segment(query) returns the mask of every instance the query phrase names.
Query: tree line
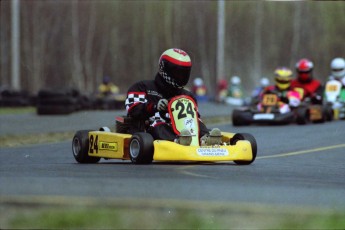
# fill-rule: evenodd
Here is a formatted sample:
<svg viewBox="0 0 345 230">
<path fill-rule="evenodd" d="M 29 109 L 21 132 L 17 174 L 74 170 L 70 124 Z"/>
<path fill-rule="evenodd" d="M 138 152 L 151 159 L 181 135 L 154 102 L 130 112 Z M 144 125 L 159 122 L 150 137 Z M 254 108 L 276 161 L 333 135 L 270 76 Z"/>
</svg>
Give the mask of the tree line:
<svg viewBox="0 0 345 230">
<path fill-rule="evenodd" d="M 20 0 L 20 87 L 33 93 L 43 88 L 73 87 L 87 93 L 95 92 L 104 75 L 110 76 L 114 83 L 118 85 L 123 93 L 133 83 L 140 80 L 153 78 L 158 68 L 158 59 L 162 52 L 169 48 L 178 47 L 188 52 L 192 58 L 193 66 L 190 85 L 194 77 L 202 77 L 207 85 L 211 94 L 215 93 L 217 74 L 217 19 L 218 6 L 217 1 L 205 1 L 191 0 L 183 1 L 135 0 L 131 1 L 113 0 L 59 0 Z M 330 73 L 329 64 L 333 57 L 344 56 L 345 26 L 345 1 L 291 1 L 286 2 L 266 1 L 225 1 L 225 25 L 224 78 L 228 80 L 234 75 L 240 76 L 246 91 L 251 90 L 264 75 L 273 81 L 273 70 L 279 66 L 286 66 L 294 69 L 294 64 L 301 58 L 309 58 L 315 63 L 314 76 L 324 82 Z M 11 86 L 11 0 L 2 0 L 0 10 L 1 40 L 0 49 L 0 86 Z"/>
</svg>

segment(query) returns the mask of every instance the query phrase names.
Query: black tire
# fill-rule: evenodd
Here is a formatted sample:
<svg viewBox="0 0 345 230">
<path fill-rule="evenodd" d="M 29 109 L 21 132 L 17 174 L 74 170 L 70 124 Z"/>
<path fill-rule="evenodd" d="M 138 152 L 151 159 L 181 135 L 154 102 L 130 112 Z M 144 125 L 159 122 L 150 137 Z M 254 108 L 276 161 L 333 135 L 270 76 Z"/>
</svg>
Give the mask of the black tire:
<svg viewBox="0 0 345 230">
<path fill-rule="evenodd" d="M 239 160 L 235 160 L 234 162 L 239 165 L 248 165 L 255 161 L 257 154 L 257 143 L 255 137 L 248 133 L 237 133 L 231 138 L 230 143 L 231 145 L 235 145 L 239 140 L 247 140 L 250 142 L 252 149 L 252 160 L 248 161 Z"/>
<path fill-rule="evenodd" d="M 78 103 L 78 99 L 70 96 L 60 96 L 62 97 L 46 98 L 39 98 L 38 103 L 41 105 L 77 105 Z"/>
<path fill-rule="evenodd" d="M 332 108 L 331 105 L 325 105 L 324 109 L 325 119 L 327 121 L 332 121 L 334 117 L 334 113 Z"/>
<path fill-rule="evenodd" d="M 148 164 L 152 163 L 153 159 L 154 148 L 153 143 L 153 137 L 149 134 L 144 132 L 134 133 L 130 141 L 129 150 L 130 160 L 131 158 L 132 163 L 137 164 Z"/>
<path fill-rule="evenodd" d="M 251 112 L 247 111 L 242 111 L 234 109 L 232 113 L 232 122 L 233 126 L 241 126 L 250 125 L 250 122 L 246 121 L 247 120 L 243 118 L 245 117 L 249 117 L 251 116 Z"/>
<path fill-rule="evenodd" d="M 50 88 L 52 89 L 41 89 L 38 93 L 38 97 L 41 98 L 53 98 L 67 96 L 74 97 L 78 97 L 80 94 L 78 90 L 69 88 L 62 88 L 56 89 Z"/>
<path fill-rule="evenodd" d="M 300 107 L 296 109 L 296 123 L 300 125 L 304 125 L 308 123 L 309 121 L 309 113 L 307 108 L 305 107 Z"/>
<path fill-rule="evenodd" d="M 90 130 L 79 130 L 81 131 L 77 131 L 73 138 L 72 143 L 72 152 L 75 159 L 78 163 L 95 163 L 99 162 L 101 158 L 97 157 L 92 157 L 88 155 L 89 141 L 88 134 Z"/>
</svg>

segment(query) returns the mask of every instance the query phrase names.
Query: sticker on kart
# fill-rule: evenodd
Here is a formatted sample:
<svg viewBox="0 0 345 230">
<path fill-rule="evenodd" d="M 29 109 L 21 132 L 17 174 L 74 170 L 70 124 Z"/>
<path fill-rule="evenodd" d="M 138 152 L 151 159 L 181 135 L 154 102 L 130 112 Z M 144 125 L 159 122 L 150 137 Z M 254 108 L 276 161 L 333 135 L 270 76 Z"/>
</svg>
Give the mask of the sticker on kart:
<svg viewBox="0 0 345 230">
<path fill-rule="evenodd" d="M 197 150 L 197 154 L 201 156 L 228 156 L 229 154 L 228 150 L 227 149 L 217 148 L 198 148 Z"/>
<path fill-rule="evenodd" d="M 172 125 L 174 132 L 178 135 L 180 134 L 181 130 L 185 129 L 189 130 L 192 136 L 192 141 L 191 146 L 199 146 L 199 140 L 198 136 L 199 130 L 198 120 L 197 107 L 194 101 L 191 97 L 183 95 L 185 96 L 177 96 L 171 99 L 168 106 L 169 110 L 169 114 L 171 118 Z"/>
</svg>

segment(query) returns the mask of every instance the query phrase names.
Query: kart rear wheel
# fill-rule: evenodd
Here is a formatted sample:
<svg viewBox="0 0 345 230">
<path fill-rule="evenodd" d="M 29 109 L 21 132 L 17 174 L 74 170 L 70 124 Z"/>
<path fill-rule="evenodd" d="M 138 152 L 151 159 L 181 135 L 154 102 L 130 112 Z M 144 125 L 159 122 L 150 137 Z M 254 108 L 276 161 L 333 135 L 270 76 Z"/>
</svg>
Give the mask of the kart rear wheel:
<svg viewBox="0 0 345 230">
<path fill-rule="evenodd" d="M 296 123 L 300 125 L 304 125 L 308 123 L 309 121 L 309 113 L 307 108 L 305 107 L 299 107 L 298 109 L 297 107 L 296 114 Z"/>
<path fill-rule="evenodd" d="M 255 161 L 257 154 L 257 143 L 255 139 L 251 134 L 247 133 L 237 133 L 232 137 L 230 141 L 230 145 L 234 145 L 240 140 L 246 140 L 250 142 L 252 150 L 252 160 L 248 161 L 239 160 L 235 160 L 234 162 L 239 165 L 248 165 Z"/>
<path fill-rule="evenodd" d="M 72 144 L 72 152 L 75 159 L 78 163 L 95 163 L 99 162 L 101 158 L 97 157 L 92 157 L 88 155 L 89 141 L 88 134 L 90 130 L 79 130 L 81 131 L 77 131 L 73 139 Z"/>
<path fill-rule="evenodd" d="M 152 163 L 153 159 L 153 154 L 154 150 L 153 143 L 153 137 L 149 134 L 144 132 L 140 132 L 132 135 L 130 142 L 129 148 L 130 158 L 133 164 L 148 164 Z"/>
<path fill-rule="evenodd" d="M 250 123 L 246 117 L 251 117 L 251 112 L 247 111 L 238 110 L 234 109 L 232 113 L 232 122 L 233 126 L 241 126 L 250 125 Z"/>
<path fill-rule="evenodd" d="M 325 118 L 326 121 L 332 121 L 334 116 L 334 113 L 332 108 L 331 105 L 327 105 L 324 107 L 324 111 L 323 111 Z"/>
</svg>

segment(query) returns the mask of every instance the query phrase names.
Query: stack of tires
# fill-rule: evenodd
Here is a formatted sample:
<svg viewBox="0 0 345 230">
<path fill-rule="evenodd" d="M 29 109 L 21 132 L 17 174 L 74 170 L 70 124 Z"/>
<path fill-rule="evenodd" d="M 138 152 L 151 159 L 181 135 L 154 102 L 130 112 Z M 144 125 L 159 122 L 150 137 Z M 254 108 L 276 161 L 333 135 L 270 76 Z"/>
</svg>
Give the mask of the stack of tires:
<svg viewBox="0 0 345 230">
<path fill-rule="evenodd" d="M 94 108 L 97 110 L 118 110 L 125 109 L 125 105 L 126 95 L 120 94 L 116 95 L 109 95 L 102 97 L 96 97 L 95 101 L 94 102 Z"/>
<path fill-rule="evenodd" d="M 60 90 L 52 89 L 43 89 L 38 92 L 37 101 L 37 115 L 67 114 L 83 109 L 87 104 L 87 99 L 80 95 L 79 91 L 74 89 L 58 89 Z"/>
<path fill-rule="evenodd" d="M 5 89 L 1 91 L 0 96 L 0 106 L 3 107 L 19 107 L 30 106 L 34 105 L 35 101 L 35 99 L 32 95 L 31 97 L 28 92 L 24 91 L 18 91 L 9 89 Z"/>
</svg>

